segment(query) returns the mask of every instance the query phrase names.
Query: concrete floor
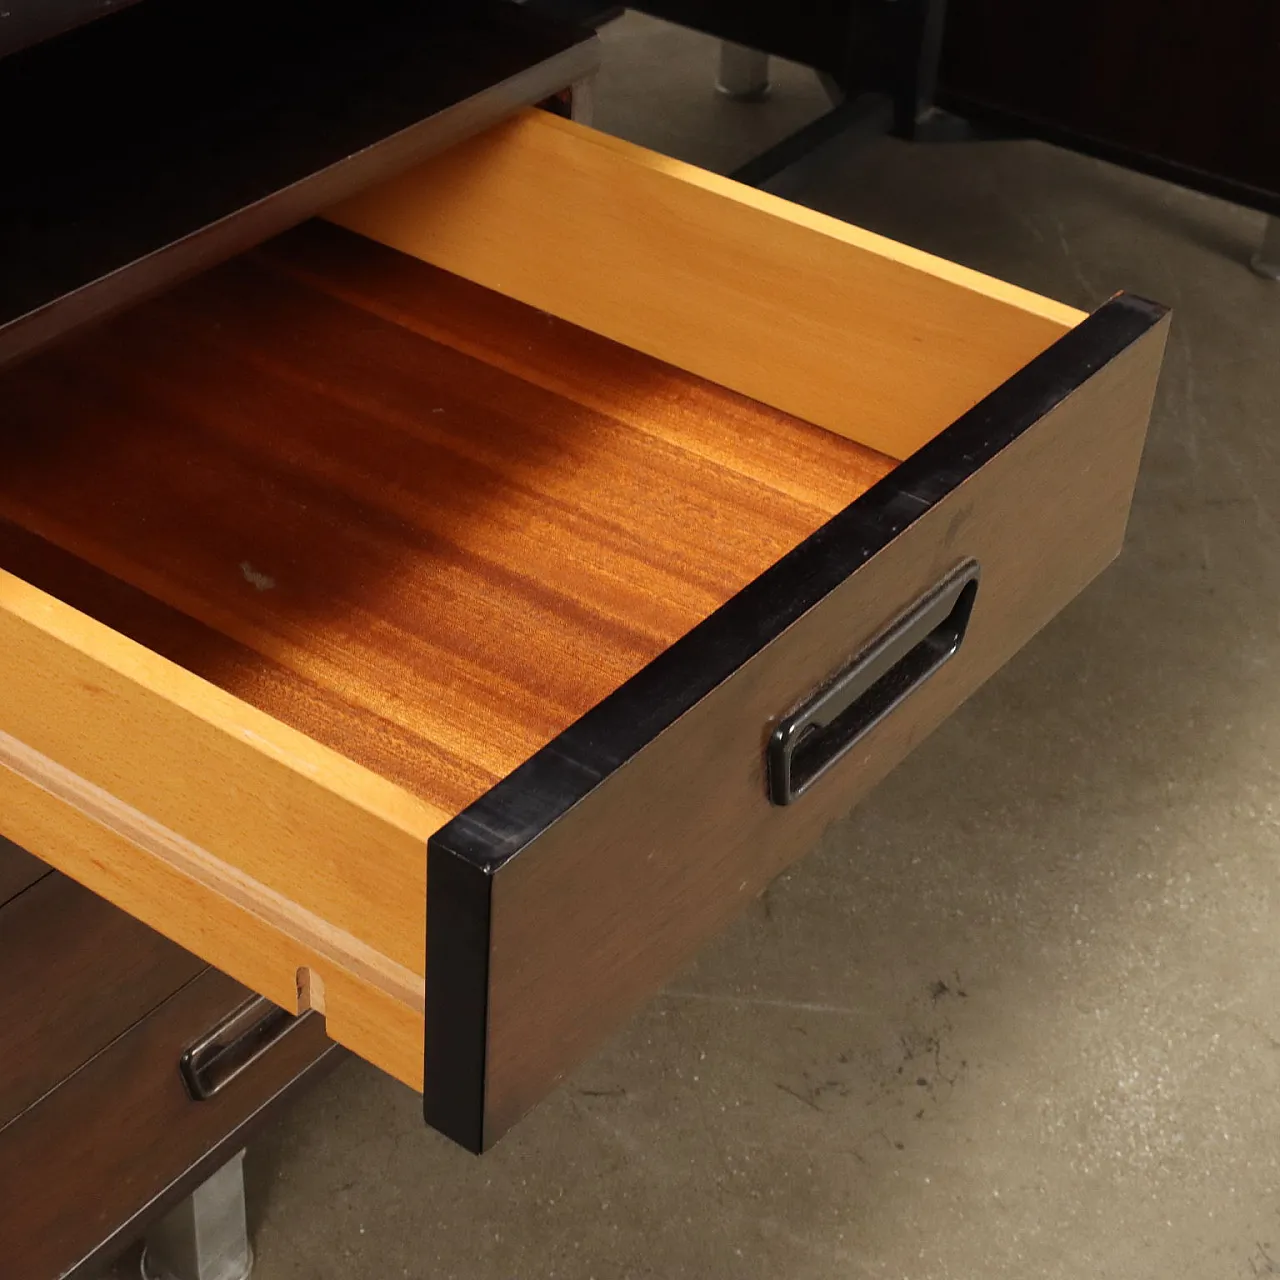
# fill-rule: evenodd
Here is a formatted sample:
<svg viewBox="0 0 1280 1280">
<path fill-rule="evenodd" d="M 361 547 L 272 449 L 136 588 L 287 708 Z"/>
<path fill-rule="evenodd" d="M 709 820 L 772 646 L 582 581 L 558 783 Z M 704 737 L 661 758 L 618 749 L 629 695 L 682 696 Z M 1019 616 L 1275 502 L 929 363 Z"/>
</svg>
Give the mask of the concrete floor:
<svg viewBox="0 0 1280 1280">
<path fill-rule="evenodd" d="M 1280 292 L 1243 267 L 1262 227 L 1259 215 L 1034 143 L 917 147 L 885 140 L 814 184 L 805 199 L 824 210 L 1083 307 L 1125 287 L 1175 305 L 1173 337 L 1124 557 L 673 985 L 491 1155 L 478 1161 L 422 1128 L 417 1098 L 363 1065 L 349 1064 L 307 1097 L 250 1152 L 259 1279 L 716 1277 L 1211 1280 L 1280 1275 Z M 632 16 L 610 30 L 597 121 L 602 127 L 715 168 L 732 167 L 821 109 L 823 99 L 808 73 L 781 67 L 771 103 L 733 105 L 712 94 L 713 45 L 693 35 Z"/>
</svg>

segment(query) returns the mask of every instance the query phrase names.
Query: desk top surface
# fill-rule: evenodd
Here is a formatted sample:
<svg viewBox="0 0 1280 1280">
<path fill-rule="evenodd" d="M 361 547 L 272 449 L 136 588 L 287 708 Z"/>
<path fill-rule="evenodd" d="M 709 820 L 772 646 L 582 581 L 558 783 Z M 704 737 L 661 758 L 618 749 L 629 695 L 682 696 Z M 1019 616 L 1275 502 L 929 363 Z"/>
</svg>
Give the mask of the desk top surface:
<svg viewBox="0 0 1280 1280">
<path fill-rule="evenodd" d="M 70 329 L 228 257 L 525 105 L 541 100 L 593 71 L 598 57 L 592 33 L 551 23 L 512 5 L 481 1 L 456 14 L 410 0 L 381 0 L 360 6 L 318 6 L 296 0 L 263 5 L 256 0 L 195 0 L 178 6 L 142 4 L 0 60 L 0 118 L 23 123 L 0 138 L 0 363 L 25 353 Z"/>
</svg>

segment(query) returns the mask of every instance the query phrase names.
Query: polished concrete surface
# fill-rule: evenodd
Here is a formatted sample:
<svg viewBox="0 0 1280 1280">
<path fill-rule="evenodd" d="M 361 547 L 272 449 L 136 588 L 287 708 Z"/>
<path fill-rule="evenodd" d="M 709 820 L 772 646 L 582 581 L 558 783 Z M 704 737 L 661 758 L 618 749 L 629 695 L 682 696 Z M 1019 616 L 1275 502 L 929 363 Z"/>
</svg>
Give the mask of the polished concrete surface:
<svg viewBox="0 0 1280 1280">
<path fill-rule="evenodd" d="M 1245 268 L 1263 222 L 1258 215 L 1035 143 L 918 146 L 882 141 L 812 179 L 805 198 L 822 209 L 1086 308 L 1124 287 L 1173 304 L 1176 318 L 1125 556 L 1111 569 L 600 1053 L 489 1156 L 477 1161 L 421 1127 L 417 1098 L 371 1069 L 349 1064 L 305 1099 L 249 1153 L 259 1280 L 734 1278 L 969 1280 L 1241 1280 L 1280 1273 L 1280 289 Z M 711 167 L 730 168 L 820 110 L 823 96 L 806 72 L 782 67 L 770 102 L 741 106 L 713 94 L 714 46 L 689 34 L 633 17 L 610 29 L 598 124 Z"/>
</svg>

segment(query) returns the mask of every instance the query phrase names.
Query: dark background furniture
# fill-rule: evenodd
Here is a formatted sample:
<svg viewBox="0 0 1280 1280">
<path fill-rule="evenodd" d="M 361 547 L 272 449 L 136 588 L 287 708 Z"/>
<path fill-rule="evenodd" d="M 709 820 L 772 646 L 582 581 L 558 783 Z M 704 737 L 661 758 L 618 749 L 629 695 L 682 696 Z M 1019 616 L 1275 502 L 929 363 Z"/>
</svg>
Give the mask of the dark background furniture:
<svg viewBox="0 0 1280 1280">
<path fill-rule="evenodd" d="M 1030 5 L 1014 0 L 950 0 L 938 74 L 937 102 L 951 111 L 1092 154 L 1271 213 L 1280 213 L 1280 7 L 1268 0 L 1064 0 Z"/>
<path fill-rule="evenodd" d="M 834 78 L 847 94 L 887 92 L 896 102 L 895 130 L 912 137 L 937 107 L 1006 134 L 1039 138 L 1091 154 L 1274 214 L 1280 213 L 1280 7 L 1264 0 L 1128 0 L 892 0 L 644 0 L 637 8 L 746 46 L 803 63 Z M 605 7 L 590 0 L 547 0 L 558 11 L 598 15 Z"/>
</svg>

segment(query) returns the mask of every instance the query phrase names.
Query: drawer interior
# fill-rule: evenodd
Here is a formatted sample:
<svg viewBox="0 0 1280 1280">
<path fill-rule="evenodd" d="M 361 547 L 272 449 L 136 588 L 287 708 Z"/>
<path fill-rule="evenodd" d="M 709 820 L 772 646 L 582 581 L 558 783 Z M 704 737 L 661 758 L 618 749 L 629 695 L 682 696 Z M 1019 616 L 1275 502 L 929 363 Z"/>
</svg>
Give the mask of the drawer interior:
<svg viewBox="0 0 1280 1280">
<path fill-rule="evenodd" d="M 206 915 L 185 925 L 160 899 L 127 907 L 275 1000 L 297 980 L 299 1006 L 323 1007 L 341 970 L 395 1004 L 408 1030 L 373 1033 L 330 1017 L 331 1035 L 420 1086 L 426 838 L 689 631 L 1082 318 L 1070 309 L 539 113 L 529 113 L 408 175 L 3 374 L 0 383 L 0 628 L 13 687 L 0 734 L 0 763 L 51 792 L 286 939 L 269 975 L 221 949 Z M 114 899 L 142 891 L 125 874 Z"/>
<path fill-rule="evenodd" d="M 413 793 L 443 824 L 892 469 L 893 459 L 350 233 L 318 223 L 306 226 L 14 371 L 3 383 L 0 563 L 13 574 Z"/>
</svg>

